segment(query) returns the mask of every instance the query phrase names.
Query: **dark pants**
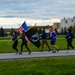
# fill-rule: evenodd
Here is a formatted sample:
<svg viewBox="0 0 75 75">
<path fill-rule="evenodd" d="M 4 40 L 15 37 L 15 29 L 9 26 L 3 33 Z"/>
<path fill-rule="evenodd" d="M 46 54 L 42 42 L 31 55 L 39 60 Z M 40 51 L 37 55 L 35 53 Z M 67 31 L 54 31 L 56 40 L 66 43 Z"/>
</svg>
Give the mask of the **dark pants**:
<svg viewBox="0 0 75 75">
<path fill-rule="evenodd" d="M 18 52 L 17 45 L 18 45 L 18 41 L 14 41 L 14 43 L 12 47 L 14 49 Z"/>
<path fill-rule="evenodd" d="M 25 44 L 25 48 L 26 47 L 28 51 L 30 51 L 28 47 L 27 46 L 27 42 L 26 41 L 22 41 L 21 48 L 21 53 L 23 51 L 23 47 Z"/>
<path fill-rule="evenodd" d="M 74 48 L 74 46 L 72 46 L 72 42 L 68 42 L 67 45 L 68 51 L 70 46 L 73 50 Z"/>
</svg>

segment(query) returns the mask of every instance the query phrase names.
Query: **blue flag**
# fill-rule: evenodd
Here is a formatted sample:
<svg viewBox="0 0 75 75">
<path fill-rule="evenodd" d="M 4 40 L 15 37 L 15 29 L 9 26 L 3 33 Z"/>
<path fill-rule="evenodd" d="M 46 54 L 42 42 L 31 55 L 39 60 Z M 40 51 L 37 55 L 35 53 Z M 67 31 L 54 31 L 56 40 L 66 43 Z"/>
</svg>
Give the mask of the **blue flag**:
<svg viewBox="0 0 75 75">
<path fill-rule="evenodd" d="M 18 30 L 19 34 L 21 35 L 24 30 L 25 32 L 29 29 L 28 28 L 25 22 L 24 22 Z M 30 44 L 30 42 L 27 36 L 25 36 L 25 40 L 26 39 L 28 44 Z"/>
<path fill-rule="evenodd" d="M 18 30 L 18 31 L 21 35 L 23 30 L 26 32 L 28 29 L 28 28 L 25 22 L 24 22 Z"/>
<path fill-rule="evenodd" d="M 26 30 L 27 32 L 28 28 L 25 22 L 22 24 L 22 27 L 25 32 Z"/>
</svg>

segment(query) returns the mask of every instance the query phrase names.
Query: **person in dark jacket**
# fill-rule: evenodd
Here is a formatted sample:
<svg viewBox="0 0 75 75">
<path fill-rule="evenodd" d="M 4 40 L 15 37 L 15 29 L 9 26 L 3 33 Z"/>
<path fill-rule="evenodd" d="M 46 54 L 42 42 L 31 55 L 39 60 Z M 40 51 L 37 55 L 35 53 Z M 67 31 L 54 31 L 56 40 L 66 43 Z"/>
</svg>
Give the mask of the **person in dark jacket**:
<svg viewBox="0 0 75 75">
<path fill-rule="evenodd" d="M 18 54 L 19 53 L 17 48 L 18 42 L 18 35 L 16 31 L 15 30 L 14 35 L 12 39 L 12 41 L 14 41 L 12 48 L 16 50 L 16 54 Z"/>
<path fill-rule="evenodd" d="M 46 44 L 50 52 L 50 48 L 47 42 L 47 36 L 45 30 L 45 28 L 42 28 L 42 46 L 41 51 L 43 51 L 44 45 L 45 44 Z"/>
<path fill-rule="evenodd" d="M 27 45 L 27 40 L 25 38 L 26 35 L 25 32 L 24 30 L 22 33 L 21 39 L 22 38 L 21 50 L 20 54 L 22 54 L 24 44 L 29 53 L 28 54 L 32 53 L 31 52 Z"/>
<path fill-rule="evenodd" d="M 67 53 L 69 49 L 70 46 L 72 49 L 75 49 L 73 45 L 72 44 L 72 43 L 74 36 L 71 30 L 72 29 L 68 29 L 68 33 L 67 31 L 65 38 L 67 39 L 67 50 L 68 48 Z"/>
</svg>

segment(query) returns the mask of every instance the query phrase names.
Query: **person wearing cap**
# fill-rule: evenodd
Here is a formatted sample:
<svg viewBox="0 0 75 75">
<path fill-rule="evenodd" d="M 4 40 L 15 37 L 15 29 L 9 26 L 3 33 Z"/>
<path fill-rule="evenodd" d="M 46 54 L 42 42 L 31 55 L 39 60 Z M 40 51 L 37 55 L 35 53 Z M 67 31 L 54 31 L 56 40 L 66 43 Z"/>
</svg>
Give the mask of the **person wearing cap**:
<svg viewBox="0 0 75 75">
<path fill-rule="evenodd" d="M 51 53 L 56 53 L 56 49 L 58 53 L 59 49 L 55 44 L 56 40 L 56 33 L 54 29 L 53 28 L 49 28 L 50 32 L 50 39 L 51 45 L 53 49 L 53 52 Z"/>
<path fill-rule="evenodd" d="M 72 29 L 68 29 L 65 37 L 67 41 L 67 50 L 68 48 L 67 53 L 69 49 L 69 47 L 70 47 L 75 50 L 74 45 L 73 47 L 72 43 L 74 36 L 71 30 Z"/>
</svg>

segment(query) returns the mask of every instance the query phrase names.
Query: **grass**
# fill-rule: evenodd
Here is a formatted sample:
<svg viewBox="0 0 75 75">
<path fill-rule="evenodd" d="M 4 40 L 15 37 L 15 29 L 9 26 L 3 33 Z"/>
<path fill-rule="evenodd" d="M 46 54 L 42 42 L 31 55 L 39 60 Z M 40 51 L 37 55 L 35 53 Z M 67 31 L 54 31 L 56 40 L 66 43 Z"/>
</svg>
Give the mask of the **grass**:
<svg viewBox="0 0 75 75">
<path fill-rule="evenodd" d="M 16 60 L 5 61 L 4 59 L 4 61 L 0 61 L 0 75 L 75 75 L 75 57 L 60 57 L 56 58 L 40 58 L 34 59 L 36 58 L 32 59 L 28 59 Z"/>
</svg>

